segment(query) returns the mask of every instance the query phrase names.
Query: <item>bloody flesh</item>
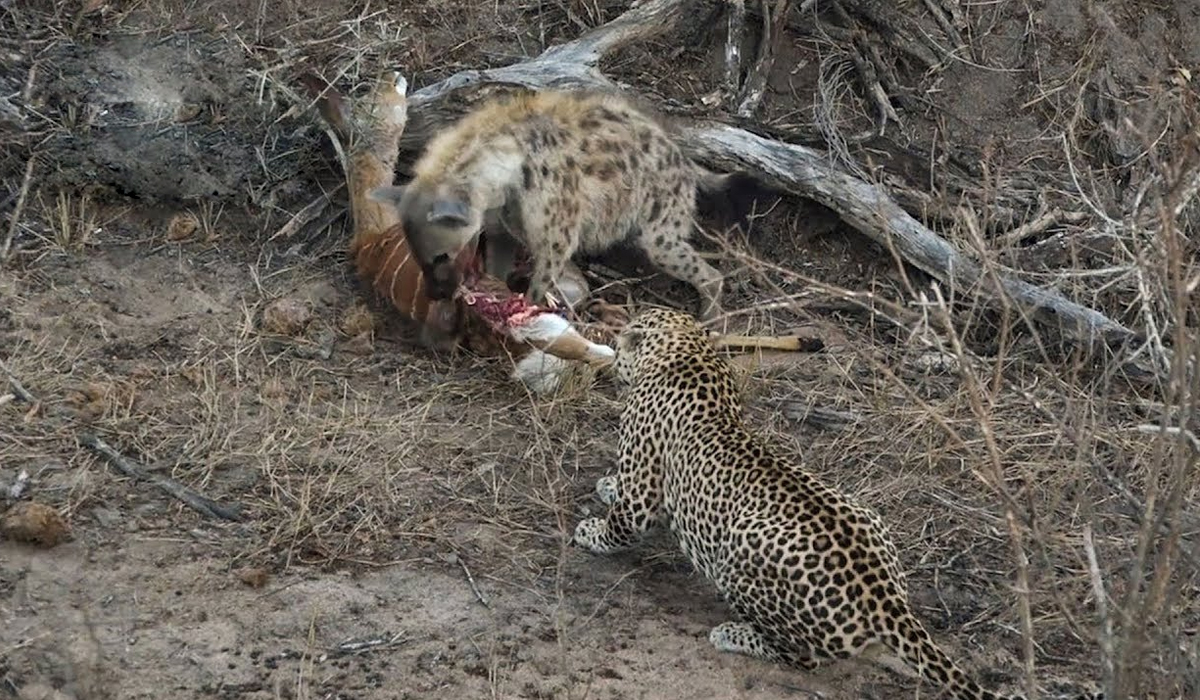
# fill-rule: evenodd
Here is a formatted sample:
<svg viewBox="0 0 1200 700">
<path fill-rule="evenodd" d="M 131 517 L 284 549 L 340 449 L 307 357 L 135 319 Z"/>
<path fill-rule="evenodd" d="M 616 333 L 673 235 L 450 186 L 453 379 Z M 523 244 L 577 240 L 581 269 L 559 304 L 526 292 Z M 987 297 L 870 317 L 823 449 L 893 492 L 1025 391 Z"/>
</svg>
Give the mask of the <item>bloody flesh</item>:
<svg viewBox="0 0 1200 700">
<path fill-rule="evenodd" d="M 471 254 L 460 257 L 458 261 L 463 275 L 463 281 L 457 294 L 458 298 L 495 332 L 507 335 L 511 329 L 522 326 L 535 317 L 544 313 L 560 313 L 552 307 L 531 304 L 524 294 L 514 293 L 506 282 L 484 274 L 480 248 L 476 248 Z"/>
</svg>

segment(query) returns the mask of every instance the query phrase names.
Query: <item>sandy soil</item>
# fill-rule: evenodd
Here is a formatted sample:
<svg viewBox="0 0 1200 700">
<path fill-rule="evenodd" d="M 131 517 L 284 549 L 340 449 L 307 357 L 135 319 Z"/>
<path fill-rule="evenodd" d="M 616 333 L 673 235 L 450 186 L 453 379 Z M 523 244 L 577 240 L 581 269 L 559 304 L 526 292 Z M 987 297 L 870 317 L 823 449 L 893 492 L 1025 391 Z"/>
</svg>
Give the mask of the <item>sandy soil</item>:
<svg viewBox="0 0 1200 700">
<path fill-rule="evenodd" d="M 261 7 L 243 0 L 153 0 L 135 5 L 97 3 L 75 24 L 76 7 L 24 8 L 4 16 L 5 48 L 26 46 L 0 84 L 17 93 L 36 62 L 33 102 L 45 120 L 36 142 L 58 160 L 37 170 L 16 240 L 18 264 L 0 271 L 0 357 L 39 402 L 34 407 L 14 396 L 0 403 L 0 485 L 30 473 L 26 498 L 53 505 L 70 523 L 72 539 L 49 550 L 0 539 L 0 696 L 29 700 L 115 698 L 878 698 L 929 697 L 931 689 L 866 664 L 844 663 L 806 675 L 711 650 L 705 634 L 727 611 L 663 535 L 634 553 L 601 560 L 566 545 L 576 521 L 602 507 L 590 494 L 595 479 L 614 469 L 617 398 L 607 377 L 553 399 L 535 399 L 507 381 L 503 361 L 420 351 L 357 286 L 342 251 L 348 233 L 344 216 L 273 241 L 271 235 L 338 175 L 315 116 L 297 111 L 281 85 L 301 59 L 353 85 L 385 63 L 401 65 L 417 88 L 466 68 L 504 65 L 618 15 L 627 3 L 407 3 L 386 7 L 340 0 Z M 1002 499 L 975 475 L 991 459 L 967 390 L 953 373 L 938 371 L 906 335 L 835 299 L 816 297 L 807 313 L 750 314 L 757 329 L 806 326 L 827 342 L 822 352 L 800 354 L 754 372 L 746 384 L 752 419 L 780 446 L 881 511 L 897 535 L 916 608 L 941 643 L 987 685 L 1017 691 L 1022 677 L 1019 609 Z M 1133 115 L 1156 106 L 1136 89 L 1184 65 L 1200 71 L 1199 3 L 991 2 L 968 10 L 978 61 L 955 61 L 934 77 L 898 64 L 911 100 L 904 126 L 854 146 L 855 158 L 919 188 L 928 186 L 930 163 L 965 178 L 997 176 L 1008 207 L 1037 202 L 1046 179 L 1064 181 L 1060 134 L 1068 103 L 1098 69 Z M 1014 489 L 1041 515 L 1045 547 L 1032 553 L 1030 585 L 1038 680 L 1050 688 L 1099 680 L 1091 586 L 1080 547 L 1081 503 L 1093 504 L 1105 572 L 1123 571 L 1137 529 L 1081 466 L 1098 454 L 1138 486 L 1151 451 L 1126 427 L 1145 418 L 1145 404 L 1118 389 L 1096 402 L 1097 378 L 1076 366 L 998 359 L 1027 396 L 1003 386 L 990 395 L 988 424 Z M 904 301 L 903 280 L 891 258 L 813 202 L 786 201 L 756 223 L 755 252 L 822 282 Z M 637 88 L 693 107 L 720 82 L 722 34 L 713 30 L 679 51 L 665 71 L 666 41 L 624 51 L 605 68 Z M 819 136 L 813 106 L 828 45 L 798 40 L 780 57 L 760 119 L 765 128 Z M 149 484 L 122 477 L 78 440 L 95 433 L 145 467 L 244 510 L 242 523 L 207 519 Z M 1091 165 L 1108 203 L 1126 201 L 1128 133 L 1095 127 Z M 299 300 L 312 315 L 298 335 L 276 336 L 261 325 L 262 310 L 278 299 Z M 0 161 L 0 213 L 10 214 L 25 163 L 16 149 Z M 1054 418 L 1076 411 L 1098 437 L 1089 456 L 1065 441 Z M 733 271 L 728 307 L 751 307 L 769 292 L 746 273 Z M 1199 691 L 1197 677 L 1152 668 L 1160 700 Z M 693 304 L 685 287 L 659 279 L 633 290 L 639 300 Z M 1116 286 L 1088 298 L 1123 320 L 1137 317 Z M 378 333 L 370 344 L 352 341 L 346 322 L 372 309 Z M 964 331 L 987 356 L 996 320 L 982 313 Z M 858 418 L 838 427 L 800 419 L 815 406 Z M 867 125 L 868 108 L 846 96 L 845 129 Z M 1200 612 L 1186 603 L 1171 623 L 1195 635 Z M 1109 252 L 1089 249 L 1075 259 L 1104 266 Z M 1027 394 L 1042 400 L 1050 415 L 1031 410 Z"/>
</svg>

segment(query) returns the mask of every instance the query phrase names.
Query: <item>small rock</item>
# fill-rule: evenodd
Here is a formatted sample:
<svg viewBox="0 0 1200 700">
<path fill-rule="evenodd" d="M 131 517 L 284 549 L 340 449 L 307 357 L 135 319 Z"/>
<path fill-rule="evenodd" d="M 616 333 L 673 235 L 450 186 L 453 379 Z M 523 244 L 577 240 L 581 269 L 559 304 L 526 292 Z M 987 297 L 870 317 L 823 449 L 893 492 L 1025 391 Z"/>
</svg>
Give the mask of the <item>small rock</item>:
<svg viewBox="0 0 1200 700">
<path fill-rule="evenodd" d="M 372 333 L 376 326 L 376 318 L 372 311 L 364 305 L 356 304 L 348 309 L 341 318 L 340 324 L 342 332 L 351 337 L 356 337 L 366 333 Z"/>
<path fill-rule="evenodd" d="M 933 373 L 944 373 L 957 372 L 960 368 L 960 364 L 958 358 L 951 354 L 942 352 L 931 351 L 922 354 L 912 359 L 911 363 L 921 371 Z"/>
<path fill-rule="evenodd" d="M 190 212 L 181 212 L 173 215 L 168 224 L 166 234 L 166 238 L 171 241 L 180 241 L 191 237 L 199 227 L 200 223 L 196 215 Z"/>
<path fill-rule="evenodd" d="M 281 335 L 293 335 L 303 331 L 311 320 L 312 313 L 308 304 L 299 300 L 288 298 L 282 298 L 271 303 L 264 310 L 262 316 L 262 326 L 269 332 Z"/>
<path fill-rule="evenodd" d="M 302 298 L 314 306 L 329 307 L 337 303 L 340 295 L 336 287 L 327 281 L 322 281 L 313 284 L 304 289 L 301 294 Z"/>
<path fill-rule="evenodd" d="M 92 512 L 92 516 L 101 527 L 107 530 L 113 530 L 121 520 L 121 516 L 115 511 L 104 508 L 95 508 Z"/>
<path fill-rule="evenodd" d="M 238 572 L 238 578 L 245 584 L 256 589 L 261 588 L 266 585 L 270 578 L 269 574 L 265 569 L 257 567 L 249 567 Z"/>
<path fill-rule="evenodd" d="M 48 685 L 34 682 L 21 687 L 16 696 L 20 700 L 72 700 L 72 697 Z"/>
<path fill-rule="evenodd" d="M 345 344 L 344 349 L 351 354 L 360 355 L 371 355 L 374 351 L 372 332 L 367 331 L 356 335 Z"/>
<path fill-rule="evenodd" d="M 19 502 L 0 516 L 0 535 L 16 541 L 51 548 L 68 539 L 70 532 L 69 525 L 56 509 L 36 502 Z"/>
</svg>

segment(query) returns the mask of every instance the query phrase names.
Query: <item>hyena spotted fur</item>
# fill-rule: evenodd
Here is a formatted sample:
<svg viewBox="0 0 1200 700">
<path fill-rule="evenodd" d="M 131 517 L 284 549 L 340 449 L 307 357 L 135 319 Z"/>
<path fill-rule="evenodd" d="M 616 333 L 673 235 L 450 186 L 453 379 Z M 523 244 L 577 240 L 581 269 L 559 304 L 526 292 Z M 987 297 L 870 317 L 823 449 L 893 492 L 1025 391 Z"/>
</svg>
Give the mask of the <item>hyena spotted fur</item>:
<svg viewBox="0 0 1200 700">
<path fill-rule="evenodd" d="M 717 175 L 690 161 L 659 123 L 620 96 L 606 93 L 540 90 L 486 102 L 431 140 L 414 168 L 414 179 L 404 186 L 379 188 L 375 196 L 396 202 L 412 250 L 425 270 L 429 297 L 436 299 L 451 297 L 462 280 L 452 262 L 465 245 L 475 245 L 484 221 L 499 212 L 520 222 L 513 229 L 529 251 L 533 267 L 528 294 L 533 303 L 544 303 L 575 253 L 599 254 L 624 241 L 643 251 L 651 262 L 673 277 L 691 284 L 701 296 L 701 318 L 710 320 L 721 312 L 722 274 L 706 262 L 690 244 L 699 193 L 714 196 L 726 190 L 733 175 Z"/>
</svg>

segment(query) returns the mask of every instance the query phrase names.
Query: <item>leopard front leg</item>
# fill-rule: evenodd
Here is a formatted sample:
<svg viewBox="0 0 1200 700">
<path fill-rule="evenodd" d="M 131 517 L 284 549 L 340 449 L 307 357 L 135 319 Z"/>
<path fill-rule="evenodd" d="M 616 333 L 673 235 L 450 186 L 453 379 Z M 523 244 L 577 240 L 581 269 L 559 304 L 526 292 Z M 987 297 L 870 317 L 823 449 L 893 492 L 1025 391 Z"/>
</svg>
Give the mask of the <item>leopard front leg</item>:
<svg viewBox="0 0 1200 700">
<path fill-rule="evenodd" d="M 641 472 L 635 472 L 630 466 L 631 460 L 623 456 L 617 476 L 603 477 L 596 482 L 596 493 L 609 508 L 604 518 L 595 517 L 582 520 L 575 529 L 573 541 L 594 553 L 601 554 L 611 553 L 634 546 L 659 517 L 662 504 L 661 477 L 658 472 L 643 462 Z"/>
</svg>

